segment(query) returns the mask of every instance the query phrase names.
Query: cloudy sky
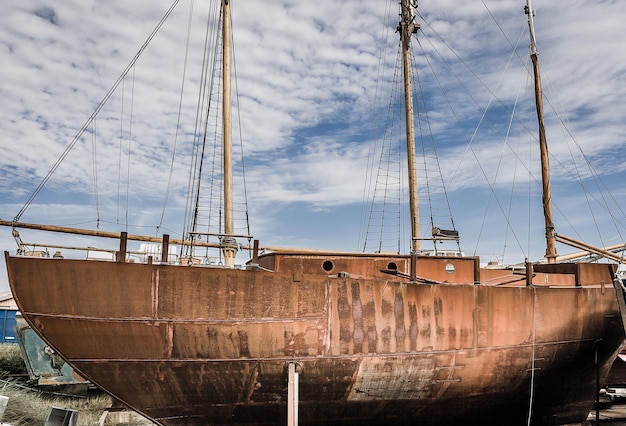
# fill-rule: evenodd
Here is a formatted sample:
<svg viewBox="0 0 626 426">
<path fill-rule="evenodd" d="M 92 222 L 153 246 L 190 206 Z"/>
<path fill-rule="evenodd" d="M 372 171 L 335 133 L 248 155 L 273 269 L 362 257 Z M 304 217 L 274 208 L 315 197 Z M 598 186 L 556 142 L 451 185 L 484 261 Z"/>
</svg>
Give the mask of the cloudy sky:
<svg viewBox="0 0 626 426">
<path fill-rule="evenodd" d="M 82 0 L 5 2 L 0 19 L 0 219 L 13 220 L 85 123 L 89 126 L 21 216 L 21 221 L 148 234 L 181 233 L 189 174 L 189 154 L 202 56 L 196 48 L 203 44 L 207 5 L 195 2 L 190 20 L 190 0 L 181 0 L 94 121 L 87 121 L 173 3 L 167 0 L 106 1 Z M 362 208 L 372 140 L 378 137 L 373 117 L 386 114 L 396 57 L 398 4 L 392 0 L 300 1 L 232 1 L 238 112 L 234 131 L 243 141 L 251 232 L 264 245 L 362 251 L 366 222 Z M 428 106 L 429 126 L 434 135 L 454 221 L 466 253 L 513 262 L 543 257 L 541 207 L 537 187 L 536 152 L 525 147 L 537 143 L 513 130 L 533 130 L 528 67 L 528 35 L 522 0 L 421 1 L 418 11 L 422 28 L 415 57 Z M 534 5 L 550 143 L 557 231 L 601 246 L 624 241 L 626 74 L 626 44 L 623 34 L 626 3 L 620 0 L 555 2 L 536 0 Z M 58 235 L 52 237 L 26 230 L 20 232 L 23 241 L 87 246 L 101 243 Z M 0 228 L 0 248 L 14 252 L 16 247 L 9 228 Z M 8 288 L 3 264 L 0 271 L 0 290 Z M 513 109 L 519 115 L 512 120 L 506 116 Z M 521 177 L 530 168 L 533 178 Z M 437 94 L 441 85 L 449 94 Z M 559 246 L 560 254 L 573 251 Z"/>
</svg>

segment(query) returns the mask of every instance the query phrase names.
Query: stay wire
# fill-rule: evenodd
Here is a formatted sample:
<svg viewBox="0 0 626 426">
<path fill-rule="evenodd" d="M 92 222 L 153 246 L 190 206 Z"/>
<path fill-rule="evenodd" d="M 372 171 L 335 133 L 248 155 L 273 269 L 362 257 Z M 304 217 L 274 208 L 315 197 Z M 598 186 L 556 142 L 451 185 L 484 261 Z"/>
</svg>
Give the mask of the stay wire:
<svg viewBox="0 0 626 426">
<path fill-rule="evenodd" d="M 66 147 L 63 152 L 20 210 L 13 220 L 14 222 L 18 222 L 22 216 L 50 179 L 85 132 L 124 79 L 133 67 L 139 58 L 174 10 L 180 0 L 175 0 L 141 47 L 130 62 L 125 69 L 99 103 L 95 109 L 72 140 Z"/>
<path fill-rule="evenodd" d="M 213 46 L 213 63 L 216 59 L 218 39 L 213 23 L 220 21 L 219 16 L 221 12 L 221 6 L 216 9 L 210 9 L 207 15 L 201 76 L 197 102 L 194 132 L 194 139 L 190 170 L 188 179 L 187 200 L 182 233 L 185 236 L 189 234 L 189 240 L 193 242 L 194 236 L 188 233 L 196 229 L 196 222 L 199 200 L 199 195 L 203 153 L 205 146 L 210 107 L 211 89 L 215 75 L 214 68 L 209 73 L 209 56 L 211 52 L 209 46 Z M 186 248 L 190 255 L 193 250 L 191 246 Z M 202 116 L 206 110 L 206 119 Z"/>
<path fill-rule="evenodd" d="M 94 195 L 96 207 L 96 216 L 97 218 L 96 227 L 99 228 L 100 218 L 99 203 L 98 180 L 98 174 L 97 151 L 97 121 L 98 120 L 94 119 L 92 125 L 92 161 L 94 185 Z"/>
<path fill-rule="evenodd" d="M 135 66 L 133 69 L 131 91 L 130 109 L 128 137 L 128 150 L 127 161 L 126 184 L 125 214 L 125 221 L 124 225 L 126 230 L 128 230 L 129 222 L 129 211 L 130 193 L 131 171 L 132 136 L 133 114 L 134 102 L 135 80 Z"/>
<path fill-rule="evenodd" d="M 244 199 L 243 201 L 244 205 L 246 228 L 247 234 L 251 235 L 249 216 L 249 212 L 247 190 L 244 155 L 244 148 L 240 108 L 238 84 L 235 51 L 234 35 L 232 35 L 232 40 L 231 44 L 232 48 L 233 73 L 234 75 L 236 103 L 237 107 L 237 115 L 239 136 L 241 161 L 243 193 Z M 232 18 L 232 12 L 231 14 L 231 20 Z"/>
<path fill-rule="evenodd" d="M 193 19 L 194 1 L 191 0 L 190 5 L 186 41 L 181 84 L 179 101 L 173 146 L 166 190 L 161 214 L 159 222 L 157 226 L 157 231 L 161 229 L 162 227 L 171 189 L 174 167 L 177 150 L 177 145 L 181 122 L 182 110 L 186 77 L 188 61 L 191 33 Z"/>
<path fill-rule="evenodd" d="M 502 102 L 493 90 L 488 87 L 485 83 L 456 52 L 428 23 L 422 15 L 420 17 L 436 36 L 449 50 L 470 72 L 487 91 L 490 95 L 489 105 L 495 102 L 499 104 L 506 110 L 511 112 L 510 107 Z M 463 158 L 470 151 L 477 162 L 479 169 L 485 178 L 489 186 L 490 192 L 495 195 L 495 188 L 488 178 L 486 172 L 473 147 L 473 142 L 476 137 L 480 123 L 470 137 L 463 131 L 464 136 L 468 142 Z M 424 37 L 428 42 L 444 64 L 460 84 L 461 80 L 447 63 L 433 42 L 428 37 Z M 482 108 L 472 94 L 468 91 L 466 86 L 462 85 L 466 92 L 470 97 L 474 103 L 482 112 L 481 124 L 486 118 L 486 112 L 488 108 Z M 446 95 L 442 85 L 437 76 L 433 71 L 436 80 L 443 93 L 448 105 L 452 105 L 449 99 Z M 511 229 L 513 236 L 520 250 L 524 251 L 524 248 L 512 228 Z M 530 132 L 526 124 L 521 122 L 517 117 L 514 117 L 515 121 L 524 129 Z M 450 181 L 454 181 L 461 167 L 460 161 Z M 501 212 L 505 212 L 499 200 L 496 196 L 496 201 Z M 460 122 L 453 108 L 451 108 L 457 122 Z M 434 69 L 427 56 L 425 56 L 430 68 Z M 514 48 L 511 57 L 515 56 L 519 57 Z M 513 225 L 509 222 L 507 222 L 509 227 Z"/>
<path fill-rule="evenodd" d="M 370 139 L 363 190 L 361 215 L 357 247 L 363 247 L 363 252 L 365 252 L 367 243 L 367 236 L 369 233 L 369 225 L 371 221 L 371 205 L 367 202 L 372 192 L 374 165 L 377 155 L 376 155 L 379 138 L 374 136 L 377 129 L 373 128 L 380 120 L 377 118 L 382 107 L 382 86 L 385 79 L 386 61 L 388 52 L 390 29 L 392 26 L 389 22 L 397 16 L 391 12 L 393 1 L 387 1 L 385 6 L 384 23 L 380 39 L 376 81 L 372 112 L 372 116 L 369 121 L 370 125 L 369 131 Z"/>
<path fill-rule="evenodd" d="M 122 159 L 122 149 L 124 129 L 124 115 L 125 93 L 125 84 L 123 78 L 122 82 L 121 97 L 120 120 L 119 139 L 118 146 L 119 144 L 117 167 L 118 167 L 117 188 L 116 218 L 116 221 L 119 225 L 119 218 L 120 212 L 119 212 L 121 193 L 121 181 Z"/>
</svg>

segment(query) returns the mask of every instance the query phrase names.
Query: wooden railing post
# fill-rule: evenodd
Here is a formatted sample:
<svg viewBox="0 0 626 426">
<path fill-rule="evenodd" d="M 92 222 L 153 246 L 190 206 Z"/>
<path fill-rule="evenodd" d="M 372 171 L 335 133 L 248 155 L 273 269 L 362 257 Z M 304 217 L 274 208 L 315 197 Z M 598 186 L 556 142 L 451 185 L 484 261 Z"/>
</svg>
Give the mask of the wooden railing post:
<svg viewBox="0 0 626 426">
<path fill-rule="evenodd" d="M 251 262 L 257 264 L 258 264 L 258 260 L 259 244 L 259 240 L 256 240 L 256 238 L 253 242 L 253 256 Z"/>
<path fill-rule="evenodd" d="M 526 260 L 525 264 L 526 272 L 526 286 L 530 286 L 532 285 L 533 271 L 532 263 L 527 260 Z"/>
<path fill-rule="evenodd" d="M 161 256 L 161 261 L 162 263 L 166 263 L 168 262 L 169 254 L 169 235 L 164 233 L 162 241 Z"/>
<path fill-rule="evenodd" d="M 126 259 L 127 249 L 127 242 L 128 236 L 127 232 L 121 232 L 120 237 L 120 245 L 118 255 L 117 262 L 124 263 Z"/>
</svg>

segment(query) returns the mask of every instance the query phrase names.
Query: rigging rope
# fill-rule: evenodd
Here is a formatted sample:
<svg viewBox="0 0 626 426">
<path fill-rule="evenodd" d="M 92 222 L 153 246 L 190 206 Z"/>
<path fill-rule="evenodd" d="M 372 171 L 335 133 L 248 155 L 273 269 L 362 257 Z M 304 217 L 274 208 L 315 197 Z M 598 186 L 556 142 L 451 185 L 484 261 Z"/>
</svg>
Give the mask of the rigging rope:
<svg viewBox="0 0 626 426">
<path fill-rule="evenodd" d="M 440 204 L 444 202 L 446 214 L 449 216 L 450 225 L 452 230 L 456 231 L 446 187 L 433 134 L 432 128 L 426 101 L 419 72 L 412 73 L 417 83 L 415 86 L 419 88 L 420 100 L 423 107 L 423 112 L 418 108 L 414 108 L 418 115 L 418 121 L 419 125 L 422 150 L 423 166 L 425 175 L 426 189 L 430 214 L 430 220 L 431 228 L 435 228 L 435 210 L 435 201 L 436 189 L 432 183 L 436 180 L 441 181 L 441 186 L 439 195 L 444 199 L 437 201 L 437 210 L 440 210 Z M 429 171 L 425 141 L 427 139 L 424 135 L 422 123 L 426 123 L 428 138 L 436 169 L 434 172 L 438 176 L 430 176 Z M 411 54 L 412 67 L 417 70 L 418 68 L 413 54 Z M 456 240 L 458 252 L 461 252 L 460 240 Z M 437 240 L 433 240 L 434 246 L 434 250 L 437 251 Z M 419 45 L 418 36 L 414 36 Z"/>
<path fill-rule="evenodd" d="M 612 206 L 621 213 L 622 217 L 626 217 L 624 211 L 593 166 L 587 154 L 583 151 L 581 146 L 576 137 L 571 130 L 573 126 L 569 125 L 569 120 L 561 116 L 559 109 L 554 106 L 550 100 L 551 98 L 555 99 L 559 104 L 557 95 L 550 92 L 550 98 L 544 99 L 544 102 L 548 104 L 562 126 L 571 140 L 587 168 L 587 173 L 581 172 L 575 159 L 576 155 L 568 144 L 572 164 L 576 170 L 576 174 L 570 172 L 571 167 L 566 167 L 556 157 L 551 155 L 551 160 L 562 166 L 562 169 L 568 173 L 572 179 L 576 181 L 581 187 L 585 196 L 591 215 L 594 216 L 594 224 L 597 230 L 597 233 L 602 241 L 602 235 L 599 229 L 599 225 L 592 208 L 590 199 L 599 205 L 610 217 L 620 241 L 624 241 L 620 227 L 624 226 L 617 218 L 609 207 L 609 203 L 606 198 L 609 198 Z M 600 200 L 584 185 L 582 177 L 586 175 L 591 177 L 599 193 Z M 606 244 L 601 241 L 602 246 Z M 543 78 L 548 81 L 548 77 Z"/>
<path fill-rule="evenodd" d="M 190 42 L 191 38 L 191 31 L 193 19 L 194 1 L 192 0 L 190 3 L 185 50 L 182 74 L 182 77 L 176 125 L 173 145 L 169 172 L 167 181 L 167 185 L 161 214 L 159 222 L 157 226 L 157 231 L 162 228 L 164 218 L 171 189 L 174 167 L 177 149 L 177 145 L 180 127 L 182 112 L 183 100 L 189 53 Z"/>
<path fill-rule="evenodd" d="M 93 169 L 94 189 L 94 195 L 95 199 L 97 220 L 96 225 L 99 229 L 100 217 L 99 204 L 98 181 L 98 175 L 97 152 L 97 120 L 94 118 L 92 125 L 92 165 Z"/>
<path fill-rule="evenodd" d="M 396 252 L 400 252 L 402 247 L 404 207 L 402 191 L 406 190 L 406 185 L 402 182 L 405 176 L 400 171 L 400 157 L 407 152 L 399 146 L 390 147 L 389 142 L 397 139 L 398 144 L 403 136 L 402 121 L 397 124 L 398 130 L 390 125 L 397 122 L 394 118 L 396 113 L 402 113 L 394 108 L 403 108 L 402 103 L 398 103 L 397 98 L 400 76 L 398 76 L 400 56 L 398 52 L 389 105 L 387 107 L 387 126 L 384 127 L 380 150 L 378 174 L 374 177 L 374 157 L 379 154 L 371 146 L 368 158 L 368 176 L 364 190 L 364 200 L 368 194 L 372 195 L 370 206 L 362 210 L 362 223 L 368 216 L 366 231 L 360 230 L 364 240 L 362 245 L 364 252 L 371 243 L 367 240 L 378 231 L 378 244 L 377 251 L 382 251 L 387 241 L 394 231 L 397 242 Z M 454 230 L 454 223 L 436 148 L 434 144 L 429 118 L 425 108 L 426 104 L 421 82 L 418 74 L 413 72 L 414 86 L 421 94 L 413 99 L 416 104 L 421 104 L 424 108 L 416 107 L 416 120 L 420 130 L 422 145 L 423 170 L 426 174 L 425 185 L 429 203 L 431 228 L 434 227 L 435 218 L 440 216 L 437 212 L 446 210 L 449 217 L 449 226 Z M 392 25 L 384 25 L 383 41 L 381 52 L 386 52 L 388 29 Z M 432 147 L 426 148 L 425 142 L 427 138 L 424 133 L 429 133 Z M 397 209 L 396 215 L 389 216 L 392 202 Z M 410 60 L 412 69 L 417 69 L 415 58 L 412 54 Z M 392 170 L 391 156 L 395 153 L 399 159 L 392 165 L 396 167 Z M 396 224 L 397 229 L 392 230 L 392 223 Z M 399 41 L 397 47 L 399 53 L 401 45 Z M 436 200 L 434 196 L 440 196 L 442 200 Z M 439 181 L 437 190 L 433 185 Z M 416 156 L 416 152 L 405 154 Z M 395 199 L 390 199 L 393 194 L 397 195 Z M 377 99 L 380 83 L 377 87 Z M 378 223 L 374 230 L 374 222 Z M 370 176 L 369 172 L 370 166 L 372 171 Z M 379 65 L 383 61 L 379 58 Z M 377 239 L 373 236 L 372 241 Z"/>
<path fill-rule="evenodd" d="M 182 234 L 190 236 L 190 240 L 205 238 L 194 233 L 202 231 L 220 234 L 224 233 L 223 216 L 224 193 L 220 190 L 224 183 L 223 142 L 223 111 L 216 107 L 223 103 L 223 78 L 221 66 L 223 62 L 221 20 L 222 11 L 220 2 L 215 2 L 216 8 L 212 9 L 206 23 L 204 53 L 198 98 L 192 157 L 188 183 L 188 193 Z M 243 201 L 236 201 L 237 208 L 243 206 L 244 212 L 239 211 L 243 216 L 236 218 L 241 225 L 243 219 L 246 235 L 250 235 L 246 180 L 241 119 L 241 113 L 238 114 L 241 179 Z M 239 112 L 236 60 L 235 62 L 233 34 L 229 34 L 232 48 L 232 67 L 236 105 Z M 193 247 L 187 247 L 188 254 L 193 251 Z M 219 251 L 220 259 L 223 254 Z"/>
<path fill-rule="evenodd" d="M 369 210 L 369 216 L 363 246 L 363 252 L 367 251 L 369 239 L 369 235 L 379 234 L 371 238 L 372 242 L 378 244 L 375 251 L 383 253 L 387 243 L 386 230 L 392 222 L 398 226 L 394 234 L 396 238 L 396 251 L 400 252 L 400 206 L 400 189 L 401 185 L 400 162 L 401 151 L 399 136 L 396 137 L 394 123 L 398 123 L 395 117 L 399 104 L 397 100 L 398 87 L 402 78 L 399 72 L 401 57 L 400 49 L 397 49 L 396 64 L 392 85 L 391 93 L 387 107 L 387 114 L 382 136 L 380 140 L 380 153 L 374 150 L 369 154 L 378 156 L 378 168 L 376 174 L 372 173 L 370 179 L 373 183 L 372 194 Z M 392 184 L 397 198 L 393 204 L 398 207 L 398 211 L 393 217 L 393 222 L 388 218 L 390 211 L 391 188 Z M 399 159 L 392 163 L 393 150 Z M 372 169 L 375 161 L 372 159 Z M 374 222 L 378 224 L 376 229 Z M 395 166 L 393 170 L 391 165 Z M 382 195 L 378 194 L 382 191 Z"/>
<path fill-rule="evenodd" d="M 365 252 L 367 241 L 367 235 L 369 227 L 369 218 L 366 222 L 366 218 L 371 214 L 370 207 L 367 201 L 370 197 L 372 190 L 373 178 L 370 173 L 373 174 L 377 139 L 374 135 L 377 130 L 373 125 L 379 121 L 377 116 L 380 109 L 379 104 L 382 100 L 382 89 L 386 67 L 387 49 L 390 31 L 393 26 L 390 21 L 396 18 L 396 14 L 391 11 L 393 1 L 387 1 L 385 4 L 384 22 L 380 39 L 379 53 L 377 69 L 377 76 L 373 103 L 372 116 L 370 120 L 369 132 L 370 138 L 369 149 L 367 157 L 367 165 L 365 169 L 365 175 L 362 199 L 362 206 L 358 240 L 357 247 L 363 247 L 363 251 Z"/>
<path fill-rule="evenodd" d="M 215 64 L 219 41 L 218 32 L 216 28 L 217 22 L 220 22 L 219 15 L 221 11 L 221 6 L 216 9 L 210 10 L 207 16 L 201 76 L 197 103 L 193 150 L 191 159 L 192 163 L 190 169 L 188 185 L 188 197 L 186 205 L 186 212 L 183 227 L 183 235 L 187 235 L 191 231 L 195 230 L 196 226 L 199 206 L 201 172 L 203 165 L 204 151 L 206 147 L 207 128 L 210 115 L 210 93 L 215 77 L 215 66 L 209 74 L 209 63 Z M 210 50 L 208 46 L 213 46 L 213 51 L 212 61 L 209 61 Z M 194 236 L 190 234 L 189 238 L 193 242 Z"/>
<path fill-rule="evenodd" d="M 128 230 L 129 208 L 130 192 L 131 170 L 131 156 L 132 138 L 133 116 L 134 102 L 135 80 L 135 67 L 133 66 L 131 94 L 130 107 L 128 143 L 127 169 L 126 184 L 126 196 L 125 219 L 125 229 Z"/>
<path fill-rule="evenodd" d="M 121 197 L 121 181 L 122 159 L 122 155 L 123 149 L 122 149 L 124 129 L 123 124 L 124 113 L 125 95 L 125 84 L 123 79 L 122 81 L 122 86 L 120 116 L 120 120 L 119 139 L 118 143 L 119 147 L 118 154 L 118 163 L 117 161 L 118 169 L 117 192 L 116 217 L 116 222 L 119 223 L 119 218 L 120 214 L 119 210 Z"/>
<path fill-rule="evenodd" d="M 53 166 L 30 196 L 13 220 L 18 223 L 21 217 L 37 196 L 81 137 L 118 87 L 130 70 L 135 64 L 145 49 L 149 44 L 176 7 L 180 0 L 175 0 L 141 47 L 128 65 L 99 103 L 96 108 L 56 161 Z"/>
<path fill-rule="evenodd" d="M 239 108 L 240 103 L 239 100 L 239 96 L 236 61 L 235 51 L 234 34 L 232 43 L 233 49 L 232 61 L 233 63 L 233 72 L 234 76 L 237 111 L 238 128 L 239 132 L 240 148 L 240 158 L 242 170 L 243 193 L 244 199 L 243 201 L 244 205 L 246 229 L 247 234 L 251 235 L 249 219 L 248 201 L 246 179 L 244 155 L 241 116 Z"/>
<path fill-rule="evenodd" d="M 513 191 L 519 180 L 519 170 L 525 169 L 528 173 L 528 186 L 529 208 L 528 217 L 532 218 L 530 213 L 533 184 L 541 187 L 540 181 L 533 175 L 528 158 L 522 158 L 527 151 L 521 149 L 521 140 L 518 140 L 517 146 L 511 143 L 511 130 L 514 124 L 519 125 L 521 131 L 531 135 L 531 143 L 537 140 L 536 133 L 532 128 L 534 121 L 530 120 L 530 125 L 519 116 L 518 109 L 519 95 L 512 104 L 500 98 L 496 93 L 498 89 L 492 90 L 480 76 L 475 73 L 469 65 L 430 25 L 422 15 L 418 15 L 438 39 L 434 42 L 426 36 L 421 40 L 426 39 L 435 54 L 455 79 L 459 82 L 473 104 L 477 107 L 481 114 L 480 122 L 472 134 L 468 134 L 461 125 L 462 121 L 457 115 L 457 111 L 452 107 L 452 103 L 443 89 L 443 85 L 434 69 L 429 53 L 422 56 L 433 72 L 434 79 L 441 90 L 444 98 L 459 126 L 460 131 L 467 142 L 464 157 L 473 157 L 479 171 L 487 182 L 489 193 L 489 199 L 480 229 L 474 253 L 478 250 L 478 243 L 487 227 L 487 215 L 489 207 L 496 205 L 506 222 L 502 252 L 503 257 L 508 239 L 513 239 L 525 257 L 531 250 L 531 227 L 524 227 L 528 234 L 519 239 L 511 215 L 515 213 Z M 561 166 L 567 175 L 571 176 L 584 189 L 584 195 L 590 208 L 592 203 L 596 202 L 605 209 L 618 232 L 621 238 L 619 218 L 615 213 L 623 211 L 612 195 L 587 157 L 583 152 L 577 140 L 571 133 L 571 128 L 563 125 L 575 144 L 576 148 L 570 147 L 570 160 L 564 160 L 562 155 L 557 158 L 554 153 L 549 154 L 551 161 Z M 379 175 L 377 180 L 373 164 L 379 153 L 380 146 L 372 149 L 375 137 L 371 137 L 370 151 L 363 194 L 364 206 L 361 213 L 361 226 L 359 234 L 359 247 L 365 251 L 368 246 L 368 236 L 374 235 L 370 228 L 374 216 L 379 213 L 374 211 L 374 200 L 366 207 L 365 199 L 373 194 L 373 198 L 379 196 L 376 189 L 371 187 L 375 184 L 382 185 L 389 182 L 389 167 L 386 176 Z M 447 48 L 461 65 L 465 67 L 486 91 L 490 95 L 487 107 L 482 107 L 480 103 L 447 62 L 437 46 L 438 42 Z M 492 130 L 503 137 L 503 143 L 499 159 L 496 164 L 490 165 L 479 155 L 477 141 L 479 128 L 491 125 Z M 511 54 L 497 84 L 497 88 L 503 88 L 502 78 L 509 70 L 516 57 L 529 75 L 531 70 L 528 64 L 528 58 L 522 59 L 518 50 L 520 42 L 527 31 L 525 27 L 515 44 L 509 39 L 494 15 L 482 0 L 482 3 L 495 23 L 499 31 L 511 48 Z M 512 170 L 504 170 L 504 157 L 508 150 L 513 154 L 515 164 L 512 171 L 513 175 L 510 197 L 507 202 L 502 203 L 499 194 L 501 188 L 497 186 L 496 179 Z M 499 129 L 498 121 L 490 119 L 490 114 L 500 113 L 499 108 L 506 114 L 510 114 L 507 125 L 506 131 Z M 463 159 L 461 159 L 456 167 L 448 186 L 454 180 L 459 178 Z M 591 176 L 597 190 L 593 193 L 587 183 L 582 181 L 585 175 Z M 575 229 L 558 206 L 554 203 L 554 208 L 560 213 L 566 223 Z M 590 216 L 599 234 L 599 220 L 593 212 Z M 430 175 L 430 170 L 426 165 L 426 153 L 422 152 L 425 172 Z M 428 115 L 416 107 L 417 115 L 423 114 L 429 126 Z M 576 164 L 580 157 L 585 161 L 587 169 Z M 379 49 L 379 66 L 382 61 L 384 49 Z M 565 167 L 564 161 L 570 161 L 575 167 Z M 522 244 L 521 240 L 525 237 L 528 241 L 526 249 Z M 381 240 L 384 235 L 384 231 L 381 227 L 378 235 Z M 378 91 L 381 84 L 376 84 L 376 101 L 378 101 Z M 548 98 L 544 101 L 556 111 Z M 383 35 L 384 46 L 390 45 Z M 563 124 L 563 118 L 557 113 L 558 120 Z M 433 216 L 433 203 L 431 203 L 431 223 Z M 381 151 L 379 161 L 383 162 L 383 152 Z M 430 189 L 428 189 L 429 198 L 432 202 Z M 385 139 L 389 130 L 385 129 Z M 382 150 L 390 149 L 383 145 Z M 389 200 L 384 199 L 382 205 Z M 392 27 L 386 24 L 384 28 Z M 378 77 L 382 74 L 379 70 Z"/>
<path fill-rule="evenodd" d="M 509 107 L 496 96 L 495 92 L 490 89 L 486 84 L 457 53 L 428 23 L 422 16 L 420 16 L 428 27 L 437 37 L 460 62 L 481 84 L 486 89 L 490 95 L 489 106 L 495 100 L 509 112 Z M 470 151 L 479 167 L 478 167 L 489 186 L 490 191 L 495 195 L 495 187 L 488 178 L 485 170 L 478 156 L 473 147 L 473 142 L 477 134 L 480 124 L 475 129 L 471 137 L 468 136 L 460 125 L 459 127 L 464 136 L 467 141 L 467 145 L 463 157 Z M 481 123 L 489 107 L 483 108 L 467 88 L 462 81 L 448 64 L 433 42 L 427 37 L 423 37 L 430 45 L 447 69 L 461 85 L 469 97 L 482 113 Z M 428 55 L 424 55 L 427 62 L 443 95 L 446 102 L 453 114 L 457 123 L 461 123 L 454 108 L 434 70 L 434 67 L 429 59 Z M 525 252 L 509 220 L 506 216 L 504 216 L 518 246 L 522 252 Z M 449 182 L 454 181 L 461 168 L 461 161 L 460 161 Z M 497 197 L 495 199 L 500 210 L 504 215 L 504 210 Z M 421 48 L 421 44 L 418 38 L 418 42 Z"/>
<path fill-rule="evenodd" d="M 543 97 L 544 103 L 550 106 L 557 119 L 561 124 L 563 128 L 578 151 L 578 155 L 582 158 L 588 170 L 588 174 L 593 180 L 599 193 L 600 200 L 596 199 L 596 194 L 592 192 L 584 185 L 583 180 L 586 174 L 581 172 L 575 154 L 572 150 L 570 144 L 567 144 L 570 153 L 571 161 L 571 166 L 567 167 L 554 153 L 550 152 L 550 161 L 561 166 L 561 170 L 565 171 L 570 177 L 570 179 L 578 183 L 582 188 L 596 232 L 601 241 L 602 246 L 606 244 L 602 241 L 602 234 L 600 231 L 597 216 L 592 208 L 590 199 L 596 202 L 608 214 L 621 241 L 623 239 L 618 220 L 609 207 L 609 203 L 606 199 L 606 194 L 610 198 L 611 204 L 619 210 L 622 216 L 626 216 L 620 206 L 604 183 L 599 174 L 594 168 L 588 157 L 583 151 L 577 139 L 571 130 L 572 126 L 565 123 L 567 119 L 564 120 L 559 111 L 552 103 L 550 98 L 558 100 L 558 96 L 550 91 L 550 97 Z M 497 26 L 503 36 L 509 44 L 519 60 L 525 64 L 525 69 L 530 70 L 529 60 L 523 61 L 517 54 L 517 44 L 513 46 L 495 17 L 483 0 L 481 0 L 484 6 Z M 553 200 L 553 207 L 556 207 L 562 218 L 578 236 L 581 239 L 583 239 L 559 208 L 555 205 Z M 548 82 L 548 78 L 547 73 L 542 72 L 544 81 Z M 552 85 L 548 84 L 546 86 L 549 90 Z"/>
</svg>

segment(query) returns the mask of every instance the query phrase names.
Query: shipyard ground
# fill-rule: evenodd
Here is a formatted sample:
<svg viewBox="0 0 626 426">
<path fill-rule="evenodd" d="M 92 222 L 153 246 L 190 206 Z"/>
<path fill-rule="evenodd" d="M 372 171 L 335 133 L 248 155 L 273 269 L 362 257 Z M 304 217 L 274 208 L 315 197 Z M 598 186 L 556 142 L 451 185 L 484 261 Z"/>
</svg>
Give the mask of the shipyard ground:
<svg viewBox="0 0 626 426">
<path fill-rule="evenodd" d="M 612 401 L 604 395 L 600 397 L 600 401 L 598 421 L 596 421 L 596 413 L 595 409 L 590 413 L 586 422 L 582 424 L 568 425 L 563 426 L 626 426 L 626 398 Z M 118 414 L 126 416 L 116 420 L 124 419 L 134 414 L 125 411 Z M 152 423 L 145 420 L 145 424 L 135 419 L 137 425 L 152 425 Z"/>
<path fill-rule="evenodd" d="M 598 421 L 596 421 L 596 414 L 595 410 L 590 413 L 586 425 L 593 426 L 603 426 L 607 425 L 616 426 L 626 426 L 626 399 L 619 399 L 611 402 L 607 397 L 601 395 L 600 402 L 600 407 Z"/>
</svg>

